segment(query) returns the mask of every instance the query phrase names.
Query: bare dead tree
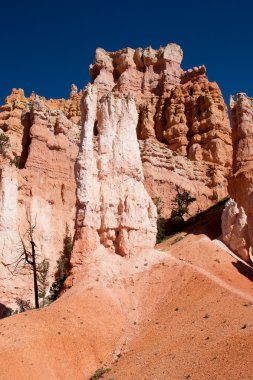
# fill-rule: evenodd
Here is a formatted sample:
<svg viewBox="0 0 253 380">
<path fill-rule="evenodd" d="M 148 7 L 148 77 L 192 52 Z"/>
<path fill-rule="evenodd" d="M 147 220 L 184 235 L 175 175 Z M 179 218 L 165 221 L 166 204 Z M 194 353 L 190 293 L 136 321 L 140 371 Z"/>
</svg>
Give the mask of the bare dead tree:
<svg viewBox="0 0 253 380">
<path fill-rule="evenodd" d="M 34 290 L 35 308 L 39 308 L 39 302 L 38 279 L 37 269 L 36 254 L 36 245 L 34 239 L 34 231 L 36 227 L 36 216 L 33 224 L 31 214 L 29 208 L 26 208 L 26 218 L 28 225 L 28 227 L 23 237 L 19 233 L 21 245 L 22 245 L 20 254 L 16 260 L 13 264 L 15 264 L 14 270 L 10 272 L 15 273 L 16 269 L 23 263 L 23 267 L 27 265 L 31 267 L 33 274 Z M 28 247 L 23 238 L 26 237 L 28 242 Z"/>
</svg>

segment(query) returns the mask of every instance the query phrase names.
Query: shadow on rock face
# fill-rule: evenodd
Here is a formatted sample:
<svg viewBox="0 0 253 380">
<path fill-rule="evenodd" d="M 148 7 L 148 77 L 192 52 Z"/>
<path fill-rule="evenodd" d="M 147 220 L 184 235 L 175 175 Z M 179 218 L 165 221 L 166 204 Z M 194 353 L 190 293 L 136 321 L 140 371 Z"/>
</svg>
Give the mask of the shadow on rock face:
<svg viewBox="0 0 253 380">
<path fill-rule="evenodd" d="M 197 235 L 204 234 L 208 236 L 211 240 L 218 238 L 222 234 L 221 223 L 221 219 L 222 213 L 228 198 L 225 198 L 216 204 L 212 206 L 208 209 L 197 214 L 193 216 L 186 221 L 182 220 L 176 223 L 169 219 L 165 219 L 159 218 L 157 226 L 158 227 L 157 244 L 159 244 L 166 237 L 179 232 L 185 232 L 188 234 L 192 234 Z"/>
<path fill-rule="evenodd" d="M 12 313 L 12 309 L 7 307 L 8 306 L 3 305 L 5 304 L 0 303 L 0 319 L 10 316 Z"/>
<path fill-rule="evenodd" d="M 242 262 L 238 261 L 232 263 L 235 268 L 243 275 L 249 279 L 251 281 L 253 281 L 253 268 L 250 268 L 243 264 Z"/>
</svg>

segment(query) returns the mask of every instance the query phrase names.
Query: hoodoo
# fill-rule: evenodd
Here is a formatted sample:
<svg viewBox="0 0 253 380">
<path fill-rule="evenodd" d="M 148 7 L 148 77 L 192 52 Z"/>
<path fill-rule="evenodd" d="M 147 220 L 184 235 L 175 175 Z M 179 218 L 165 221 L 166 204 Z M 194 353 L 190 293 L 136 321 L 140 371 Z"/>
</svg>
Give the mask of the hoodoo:
<svg viewBox="0 0 253 380">
<path fill-rule="evenodd" d="M 231 248 L 235 252 L 245 260 L 252 263 L 253 261 L 253 170 L 253 99 L 249 98 L 246 94 L 240 93 L 235 96 L 230 98 L 230 107 L 232 127 L 233 155 L 233 161 L 232 174 L 229 179 L 228 191 L 232 199 L 228 202 L 223 214 L 223 239 Z"/>
</svg>

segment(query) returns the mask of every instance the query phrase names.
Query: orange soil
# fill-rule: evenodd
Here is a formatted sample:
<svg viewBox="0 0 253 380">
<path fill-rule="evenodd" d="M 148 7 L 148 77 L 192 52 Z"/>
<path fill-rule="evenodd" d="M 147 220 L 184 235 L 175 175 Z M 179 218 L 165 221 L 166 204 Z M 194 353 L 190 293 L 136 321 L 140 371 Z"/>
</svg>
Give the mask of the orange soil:
<svg viewBox="0 0 253 380">
<path fill-rule="evenodd" d="M 146 251 L 129 260 L 110 254 L 101 248 L 91 256 L 82 282 L 77 284 L 52 305 L 39 311 L 31 311 L 5 319 L 0 321 L 0 379 L 87 379 L 100 367 L 108 367 L 112 370 L 103 378 L 116 380 L 195 379 L 228 379 L 232 380 L 253 378 L 252 348 L 253 344 L 253 277 L 250 269 L 245 269 L 221 247 L 204 235 L 194 235 L 190 234 L 180 240 L 178 235 L 159 245 L 156 250 Z"/>
</svg>

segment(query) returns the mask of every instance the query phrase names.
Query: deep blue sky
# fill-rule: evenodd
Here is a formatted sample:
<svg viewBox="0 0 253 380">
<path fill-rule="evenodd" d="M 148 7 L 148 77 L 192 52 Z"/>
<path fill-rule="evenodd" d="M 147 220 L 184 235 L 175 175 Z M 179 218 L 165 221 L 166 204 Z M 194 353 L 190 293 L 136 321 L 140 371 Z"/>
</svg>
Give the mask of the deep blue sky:
<svg viewBox="0 0 253 380">
<path fill-rule="evenodd" d="M 107 0 L 85 1 L 46 0 L 38 1 L 22 0 L 2 1 L 0 28 L 1 33 L 0 82 L 0 104 L 13 87 L 23 87 L 28 96 L 32 90 L 41 95 L 56 98 L 68 96 L 71 83 L 75 83 L 82 88 L 89 80 L 88 66 L 93 60 L 95 48 L 100 47 L 113 51 L 127 46 L 134 47 L 145 47 L 149 45 L 155 48 L 173 41 L 180 44 L 184 52 L 183 69 L 206 64 L 209 80 L 218 82 L 227 103 L 229 95 L 238 92 L 246 92 L 249 96 L 253 96 L 253 82 L 252 78 L 253 60 L 253 1 L 217 0 L 170 1 L 162 0 Z"/>
</svg>

